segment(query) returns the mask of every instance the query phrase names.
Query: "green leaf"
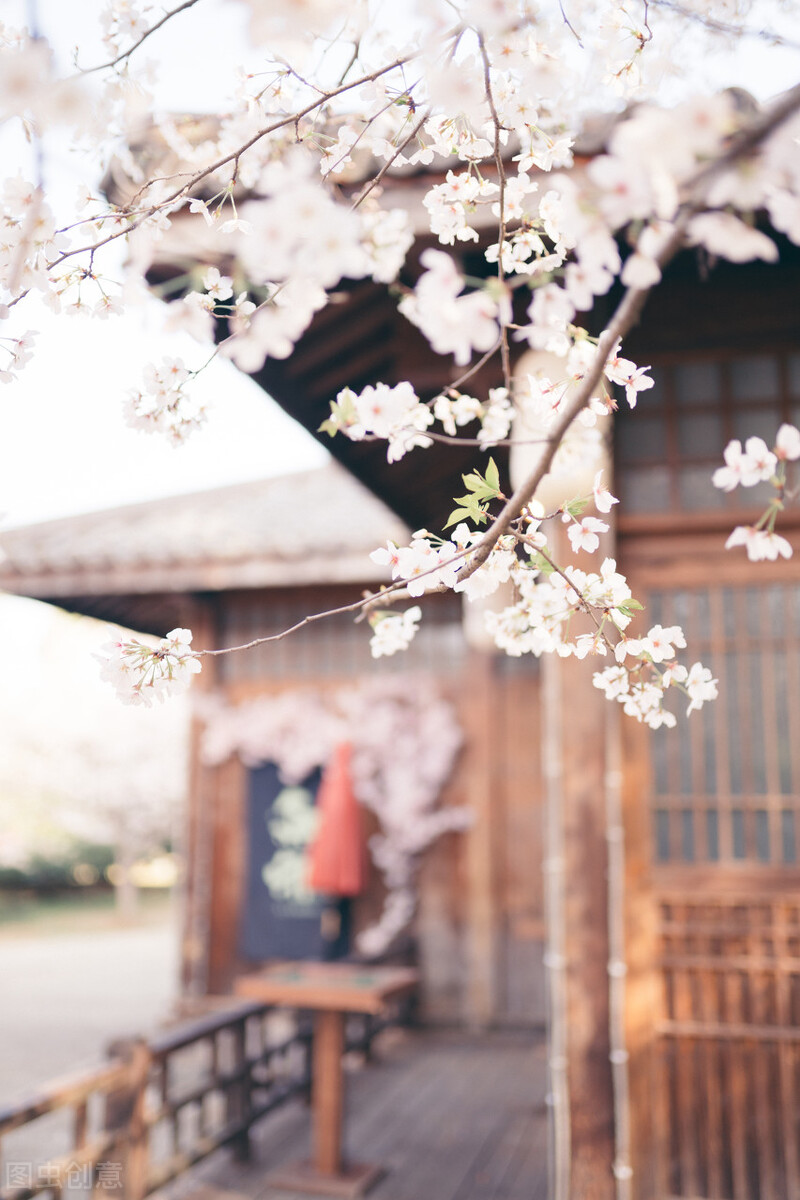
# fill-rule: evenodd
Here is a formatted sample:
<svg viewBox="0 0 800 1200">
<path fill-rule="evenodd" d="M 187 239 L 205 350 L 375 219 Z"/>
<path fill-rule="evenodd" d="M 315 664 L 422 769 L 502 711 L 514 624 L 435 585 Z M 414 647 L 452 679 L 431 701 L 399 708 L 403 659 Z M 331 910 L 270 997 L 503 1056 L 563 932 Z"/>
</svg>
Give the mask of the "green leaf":
<svg viewBox="0 0 800 1200">
<path fill-rule="evenodd" d="M 499 490 L 500 483 L 499 476 L 499 472 L 494 460 L 490 458 L 487 466 L 485 478 L 487 485 L 492 488 L 495 496 Z"/>
<path fill-rule="evenodd" d="M 318 432 L 327 432 L 332 438 L 338 432 L 357 422 L 357 413 L 354 402 L 355 394 L 351 389 L 345 388 L 339 394 L 336 400 L 330 403 L 330 417 L 320 425 Z"/>
<path fill-rule="evenodd" d="M 588 498 L 582 498 L 578 497 L 564 504 L 564 511 L 570 515 L 577 518 L 581 516 L 587 507 L 589 502 Z"/>
<path fill-rule="evenodd" d="M 470 511 L 464 508 L 456 508 L 450 515 L 447 522 L 444 527 L 446 529 L 458 524 L 464 520 L 470 519 L 471 515 Z"/>
<path fill-rule="evenodd" d="M 547 576 L 551 575 L 554 570 L 553 565 L 536 550 L 530 557 L 530 562 L 531 566 L 538 570 L 542 575 Z"/>
</svg>

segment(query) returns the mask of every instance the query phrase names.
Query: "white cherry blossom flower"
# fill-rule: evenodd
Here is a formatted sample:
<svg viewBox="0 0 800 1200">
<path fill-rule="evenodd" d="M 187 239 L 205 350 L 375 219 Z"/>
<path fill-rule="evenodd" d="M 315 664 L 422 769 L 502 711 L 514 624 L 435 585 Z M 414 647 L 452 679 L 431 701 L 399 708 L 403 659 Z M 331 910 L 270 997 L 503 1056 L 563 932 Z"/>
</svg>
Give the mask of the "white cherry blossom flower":
<svg viewBox="0 0 800 1200">
<path fill-rule="evenodd" d="M 745 454 L 742 460 L 742 485 L 748 487 L 770 480 L 774 474 L 777 463 L 776 456 L 768 448 L 763 440 L 758 437 L 750 437 L 745 444 Z"/>
<path fill-rule="evenodd" d="M 649 630 L 647 635 L 638 641 L 639 654 L 647 655 L 652 662 L 659 663 L 675 657 L 675 648 L 685 648 L 686 644 L 685 637 L 681 628 L 677 626 L 665 628 L 660 625 L 655 625 Z"/>
<path fill-rule="evenodd" d="M 787 559 L 791 558 L 793 553 L 791 545 L 786 539 L 776 533 L 749 526 L 738 526 L 732 531 L 725 544 L 726 549 L 741 545 L 746 547 L 748 559 L 753 562 L 762 561 L 775 561 L 780 557 Z"/>
<path fill-rule="evenodd" d="M 687 669 L 683 664 L 677 663 L 670 663 L 662 674 L 661 679 L 662 685 L 665 689 L 674 683 L 682 684 L 686 682 L 688 675 Z"/>
<path fill-rule="evenodd" d="M 724 451 L 725 466 L 716 469 L 712 477 L 712 481 L 714 486 L 728 492 L 733 490 L 742 483 L 744 471 L 747 464 L 740 440 L 734 439 L 729 442 Z"/>
<path fill-rule="evenodd" d="M 631 409 L 636 406 L 639 392 L 650 389 L 655 385 L 653 379 L 645 374 L 651 367 L 637 367 L 633 362 L 615 354 L 606 364 L 604 371 L 606 377 L 612 382 L 625 387 L 626 398 Z"/>
<path fill-rule="evenodd" d="M 778 248 L 769 237 L 745 223 L 729 212 L 707 212 L 693 217 L 689 224 L 690 239 L 695 243 L 703 245 L 709 252 L 738 263 L 759 259 L 772 262 L 778 260 Z"/>
<path fill-rule="evenodd" d="M 687 715 L 702 708 L 703 704 L 707 701 L 716 699 L 718 695 L 717 686 L 718 680 L 714 679 L 711 672 L 708 668 L 703 667 L 701 663 L 695 662 L 690 669 L 683 685 L 689 695 L 690 703 L 687 709 Z"/>
<path fill-rule="evenodd" d="M 575 521 L 569 526 L 567 533 L 574 552 L 581 550 L 592 553 L 599 547 L 599 533 L 606 532 L 609 527 L 606 522 L 590 516 L 584 518 L 580 521 Z"/>
<path fill-rule="evenodd" d="M 593 677 L 593 685 L 604 692 L 607 699 L 616 699 L 627 694 L 629 689 L 629 677 L 627 669 L 623 666 L 606 667 L 602 672 L 595 673 Z"/>
<path fill-rule="evenodd" d="M 602 513 L 609 513 L 613 505 L 619 503 L 618 499 L 612 495 L 608 489 L 602 481 L 603 469 L 596 474 L 594 481 L 593 490 L 594 503 L 597 510 Z"/>
<path fill-rule="evenodd" d="M 112 684 L 123 703 L 149 706 L 170 696 L 186 690 L 190 684 L 192 676 L 201 670 L 201 663 L 197 654 L 191 650 L 192 631 L 182 628 L 173 629 L 155 648 L 135 640 L 116 640 L 106 643 L 95 657 L 101 664 L 101 679 Z"/>
<path fill-rule="evenodd" d="M 222 275 L 217 267 L 211 266 L 205 272 L 203 276 L 203 284 L 209 296 L 216 300 L 225 300 L 233 296 L 232 279 Z"/>
<path fill-rule="evenodd" d="M 427 249 L 419 259 L 427 269 L 420 279 L 414 293 L 403 298 L 399 306 L 400 311 L 425 334 L 434 350 L 441 354 L 453 353 L 456 364 L 464 365 L 469 362 L 474 350 L 481 352 L 489 350 L 499 339 L 498 317 L 505 322 L 510 320 L 510 301 L 506 296 L 499 301 L 484 290 L 460 295 L 464 282 L 452 259 L 441 251 Z"/>
<path fill-rule="evenodd" d="M 419 606 L 413 606 L 401 614 L 380 612 L 371 616 L 370 621 L 373 631 L 370 646 L 372 657 L 377 658 L 393 655 L 399 651 L 405 650 L 410 644 L 416 632 L 422 615 Z"/>
<path fill-rule="evenodd" d="M 776 457 L 781 460 L 795 461 L 800 459 L 800 430 L 794 426 L 787 424 L 782 424 L 778 431 L 775 448 Z"/>
</svg>

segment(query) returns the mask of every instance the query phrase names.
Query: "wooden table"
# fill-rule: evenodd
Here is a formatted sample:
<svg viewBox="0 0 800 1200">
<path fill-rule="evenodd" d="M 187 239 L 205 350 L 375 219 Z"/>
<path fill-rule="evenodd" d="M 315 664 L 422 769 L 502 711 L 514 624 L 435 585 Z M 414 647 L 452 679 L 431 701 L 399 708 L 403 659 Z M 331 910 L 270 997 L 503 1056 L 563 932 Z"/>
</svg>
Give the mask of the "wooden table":
<svg viewBox="0 0 800 1200">
<path fill-rule="evenodd" d="M 292 962 L 272 964 L 258 973 L 241 977 L 236 982 L 236 994 L 265 1003 L 312 1010 L 314 1015 L 312 1054 L 312 1073 L 313 1154 L 311 1162 L 288 1165 L 269 1177 L 274 1187 L 341 1197 L 349 1200 L 362 1195 L 382 1173 L 380 1166 L 360 1163 L 344 1164 L 342 1158 L 342 1125 L 344 1090 L 342 1063 L 345 1018 L 348 1013 L 379 1014 L 389 1000 L 414 990 L 418 983 L 418 972 L 410 968 L 380 967 L 353 964 Z"/>
</svg>

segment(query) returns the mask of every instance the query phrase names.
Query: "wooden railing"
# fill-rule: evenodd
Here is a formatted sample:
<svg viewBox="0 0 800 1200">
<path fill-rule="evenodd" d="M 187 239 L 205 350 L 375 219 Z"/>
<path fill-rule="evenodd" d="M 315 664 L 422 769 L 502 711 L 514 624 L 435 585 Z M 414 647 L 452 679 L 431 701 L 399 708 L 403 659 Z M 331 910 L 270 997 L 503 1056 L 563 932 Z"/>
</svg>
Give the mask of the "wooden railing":
<svg viewBox="0 0 800 1200">
<path fill-rule="evenodd" d="M 27 1200 L 44 1192 L 57 1198 L 79 1191 L 114 1200 L 140 1200 L 218 1148 L 230 1145 L 238 1157 L 248 1157 L 251 1125 L 289 1097 L 309 1090 L 310 1031 L 305 1025 L 277 1045 L 270 1037 L 268 1006 L 244 1002 L 147 1040 L 136 1037 L 111 1046 L 109 1063 L 52 1084 L 28 1101 L 0 1110 L 0 1150 L 6 1151 L 7 1136 L 51 1113 L 61 1112 L 71 1120 L 71 1151 L 38 1163 L 8 1153 L 0 1158 L 0 1200 Z M 368 1026 L 356 1044 L 368 1048 L 373 1029 Z"/>
</svg>

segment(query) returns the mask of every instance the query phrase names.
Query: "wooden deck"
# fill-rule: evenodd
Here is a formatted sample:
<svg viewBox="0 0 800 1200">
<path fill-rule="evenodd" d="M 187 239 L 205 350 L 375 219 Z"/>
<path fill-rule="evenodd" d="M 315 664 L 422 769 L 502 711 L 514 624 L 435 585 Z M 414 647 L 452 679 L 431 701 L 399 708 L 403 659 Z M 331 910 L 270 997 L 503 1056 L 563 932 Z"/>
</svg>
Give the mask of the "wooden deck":
<svg viewBox="0 0 800 1200">
<path fill-rule="evenodd" d="M 350 1159 L 381 1163 L 387 1172 L 369 1193 L 369 1200 L 545 1200 L 546 1184 L 545 1048 L 529 1034 L 507 1033 L 473 1036 L 464 1033 L 387 1030 L 376 1040 L 372 1062 L 347 1073 L 346 1151 Z M 158 1200 L 308 1200 L 299 1194 L 276 1190 L 267 1183 L 270 1171 L 287 1162 L 307 1157 L 309 1150 L 309 1109 L 299 1100 L 291 1100 L 253 1128 L 251 1162 L 239 1163 L 222 1150 L 157 1194 Z"/>
</svg>

